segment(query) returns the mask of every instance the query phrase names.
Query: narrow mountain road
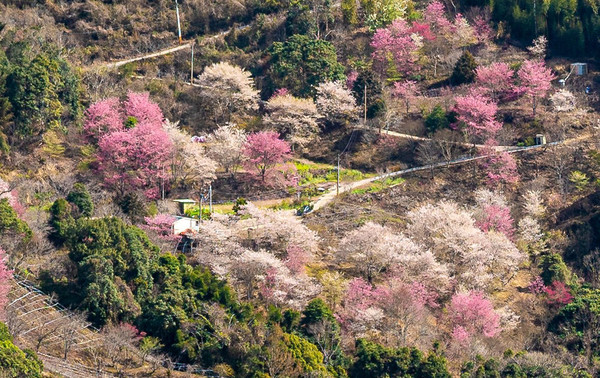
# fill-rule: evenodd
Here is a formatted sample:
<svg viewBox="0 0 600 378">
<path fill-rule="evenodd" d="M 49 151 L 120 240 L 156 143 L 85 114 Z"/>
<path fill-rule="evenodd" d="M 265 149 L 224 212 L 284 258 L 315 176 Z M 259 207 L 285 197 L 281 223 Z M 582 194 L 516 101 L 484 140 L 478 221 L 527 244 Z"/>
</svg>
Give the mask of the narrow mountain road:
<svg viewBox="0 0 600 378">
<path fill-rule="evenodd" d="M 386 130 L 382 130 L 381 133 L 392 136 L 405 139 L 419 141 L 434 141 L 430 138 L 416 136 L 408 134 L 400 133 L 394 131 Z M 463 146 L 469 148 L 475 147 L 478 148 L 487 148 L 490 147 L 485 145 L 479 144 L 473 144 L 464 142 L 444 141 L 447 143 Z M 494 146 L 493 149 L 498 152 L 504 151 L 516 148 L 516 146 Z M 356 127 L 359 129 L 372 130 L 379 130 L 374 128 L 360 125 Z"/>
<path fill-rule="evenodd" d="M 136 57 L 109 63 L 102 63 L 98 65 L 92 65 L 92 67 L 97 66 L 103 67 L 109 69 L 115 68 L 134 62 L 148 59 L 161 56 L 167 55 L 181 50 L 190 49 L 193 43 L 188 41 L 187 43 L 165 49 L 152 53 Z M 229 33 L 233 30 L 240 31 L 244 30 L 250 27 L 252 25 L 248 24 L 226 30 L 206 37 L 202 39 L 202 43 L 216 39 L 221 37 Z"/>
<path fill-rule="evenodd" d="M 360 187 L 379 180 L 383 180 L 388 178 L 400 176 L 408 173 L 433 169 L 446 166 L 450 166 L 483 159 L 492 155 L 483 155 L 474 157 L 464 157 L 448 162 L 441 162 L 433 164 L 410 168 L 384 174 L 358 181 L 343 185 L 340 185 L 339 192 L 340 194 Z M 534 150 L 542 150 L 550 146 L 571 144 L 591 137 L 593 135 L 585 134 L 575 138 L 562 141 L 549 143 L 544 145 L 539 145 L 524 147 L 512 147 L 501 150 L 510 153 L 515 153 Z M 324 207 L 333 201 L 336 196 L 336 191 L 334 187 L 331 191 L 326 193 L 317 200 L 313 205 L 313 211 Z M 509 147 L 507 146 L 499 146 L 502 147 Z"/>
</svg>

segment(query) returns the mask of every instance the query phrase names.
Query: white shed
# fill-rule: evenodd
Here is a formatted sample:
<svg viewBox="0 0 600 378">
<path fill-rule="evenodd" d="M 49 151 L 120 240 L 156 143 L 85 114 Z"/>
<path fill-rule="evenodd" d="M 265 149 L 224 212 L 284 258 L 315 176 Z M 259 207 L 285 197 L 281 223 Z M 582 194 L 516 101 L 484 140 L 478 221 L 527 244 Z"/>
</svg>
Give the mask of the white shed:
<svg viewBox="0 0 600 378">
<path fill-rule="evenodd" d="M 174 235 L 178 235 L 186 231 L 190 230 L 195 232 L 199 232 L 199 220 L 195 218 L 176 216 L 176 220 L 173 224 L 172 229 Z"/>
</svg>

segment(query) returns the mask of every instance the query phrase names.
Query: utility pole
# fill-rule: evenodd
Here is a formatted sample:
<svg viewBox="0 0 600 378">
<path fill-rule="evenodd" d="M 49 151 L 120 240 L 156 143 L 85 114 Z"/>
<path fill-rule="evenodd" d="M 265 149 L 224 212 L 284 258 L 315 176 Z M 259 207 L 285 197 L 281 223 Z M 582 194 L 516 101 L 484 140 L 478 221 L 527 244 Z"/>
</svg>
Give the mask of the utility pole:
<svg viewBox="0 0 600 378">
<path fill-rule="evenodd" d="M 340 172 L 340 154 L 338 154 L 337 159 L 337 178 L 336 191 L 336 195 L 339 195 L 339 190 Z"/>
<path fill-rule="evenodd" d="M 193 85 L 194 77 L 194 40 L 191 45 L 191 63 L 190 80 L 190 84 Z"/>
<path fill-rule="evenodd" d="M 537 1 L 535 0 L 533 0 L 533 8 L 534 26 L 534 34 L 535 32 L 534 38 L 537 38 L 538 34 L 537 21 L 537 16 L 536 9 Z"/>
<path fill-rule="evenodd" d="M 199 219 L 202 224 L 203 221 L 203 207 L 204 195 L 202 194 L 200 195 L 199 210 Z"/>
<path fill-rule="evenodd" d="M 213 210 L 212 205 L 212 184 L 210 184 L 209 187 L 209 210 L 212 215 Z"/>
<path fill-rule="evenodd" d="M 175 0 L 176 6 L 176 10 L 178 29 L 178 36 L 179 42 L 181 45 L 182 41 L 182 37 L 180 21 L 180 17 L 178 5 L 178 0 Z"/>
<path fill-rule="evenodd" d="M 365 82 L 364 97 L 364 117 L 363 122 L 366 127 L 367 113 L 367 85 Z"/>
</svg>

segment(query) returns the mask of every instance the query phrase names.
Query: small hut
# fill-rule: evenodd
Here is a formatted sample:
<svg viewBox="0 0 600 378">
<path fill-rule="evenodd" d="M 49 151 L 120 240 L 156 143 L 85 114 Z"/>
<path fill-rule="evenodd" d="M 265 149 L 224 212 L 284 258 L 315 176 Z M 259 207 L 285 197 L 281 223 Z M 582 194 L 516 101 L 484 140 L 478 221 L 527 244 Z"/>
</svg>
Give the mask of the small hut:
<svg viewBox="0 0 600 378">
<path fill-rule="evenodd" d="M 178 209 L 180 215 L 185 215 L 187 211 L 192 209 L 197 203 L 197 201 L 190 199 L 176 199 L 172 201 L 178 203 L 179 207 Z"/>
</svg>

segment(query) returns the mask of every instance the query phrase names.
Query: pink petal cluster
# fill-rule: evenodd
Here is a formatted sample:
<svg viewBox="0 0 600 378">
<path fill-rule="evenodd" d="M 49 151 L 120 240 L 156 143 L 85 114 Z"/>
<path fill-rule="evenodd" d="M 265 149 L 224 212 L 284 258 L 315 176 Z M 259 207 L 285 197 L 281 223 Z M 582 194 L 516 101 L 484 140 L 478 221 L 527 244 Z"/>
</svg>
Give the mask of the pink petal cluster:
<svg viewBox="0 0 600 378">
<path fill-rule="evenodd" d="M 484 297 L 483 292 L 474 291 L 454 294 L 448 307 L 448 315 L 453 328 L 453 336 L 457 338 L 457 341 L 466 341 L 474 337 L 493 337 L 500 333 L 500 316 L 494 311 L 492 303 Z"/>
</svg>

